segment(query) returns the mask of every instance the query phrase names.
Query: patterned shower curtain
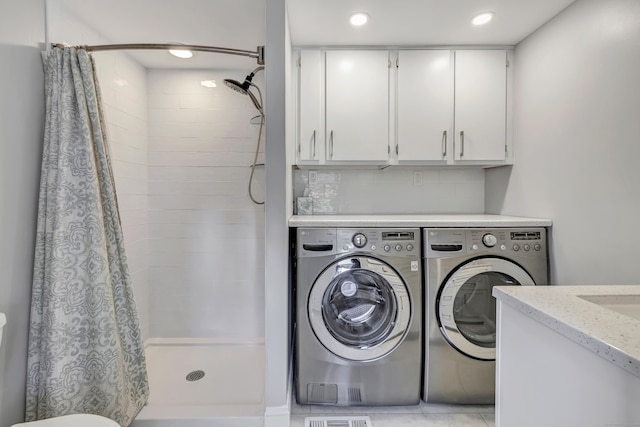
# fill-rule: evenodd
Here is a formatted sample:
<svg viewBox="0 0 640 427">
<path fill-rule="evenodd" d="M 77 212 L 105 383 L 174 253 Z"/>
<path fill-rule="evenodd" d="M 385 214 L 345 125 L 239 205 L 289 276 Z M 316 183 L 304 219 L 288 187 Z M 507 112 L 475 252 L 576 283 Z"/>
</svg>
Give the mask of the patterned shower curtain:
<svg viewBox="0 0 640 427">
<path fill-rule="evenodd" d="M 75 413 L 99 414 L 110 418 L 127 427 L 146 402 L 149 392 L 142 340 L 123 244 L 123 238 L 107 144 L 100 97 L 93 58 L 83 49 L 55 48 L 43 54 L 45 71 L 46 117 L 31 311 L 27 377 L 26 420 L 30 421 Z"/>
</svg>

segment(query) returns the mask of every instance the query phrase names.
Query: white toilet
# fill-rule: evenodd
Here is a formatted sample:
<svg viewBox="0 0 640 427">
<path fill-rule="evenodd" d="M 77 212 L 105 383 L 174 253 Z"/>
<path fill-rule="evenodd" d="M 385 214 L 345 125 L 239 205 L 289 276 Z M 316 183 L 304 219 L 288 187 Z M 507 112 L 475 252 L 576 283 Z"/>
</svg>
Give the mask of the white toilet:
<svg viewBox="0 0 640 427">
<path fill-rule="evenodd" d="M 75 414 L 71 415 L 68 415 L 41 420 L 30 422 L 15 424 L 11 427 L 94 427 L 120 427 L 118 423 L 108 418 L 96 415 L 88 414 Z"/>
<path fill-rule="evenodd" d="M 75 414 L 57 417 L 48 419 L 30 422 L 15 424 L 11 427 L 17 427 L 21 426 L 28 427 L 120 427 L 118 423 L 108 418 L 96 415 L 88 414 Z M 6 316 L 4 313 L 0 313 L 0 346 L 2 342 L 2 332 L 6 322 Z"/>
</svg>

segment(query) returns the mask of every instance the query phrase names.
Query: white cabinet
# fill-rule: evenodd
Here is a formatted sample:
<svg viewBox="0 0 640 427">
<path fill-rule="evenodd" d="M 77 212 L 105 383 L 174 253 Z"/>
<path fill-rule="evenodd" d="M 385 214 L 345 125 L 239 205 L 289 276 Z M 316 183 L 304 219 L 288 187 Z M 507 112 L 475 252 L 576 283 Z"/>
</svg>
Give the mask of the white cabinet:
<svg viewBox="0 0 640 427">
<path fill-rule="evenodd" d="M 398 51 L 397 85 L 397 163 L 454 164 L 501 164 L 507 161 L 507 52 L 503 50 L 424 50 L 402 51 Z"/>
<path fill-rule="evenodd" d="M 386 51 L 378 50 L 301 49 L 299 53 L 298 72 L 296 165 L 353 164 L 391 165 L 396 164 L 453 165 L 473 165 L 486 166 L 506 164 L 511 161 L 508 91 L 509 77 L 508 50 L 467 50 L 433 49 Z"/>
<path fill-rule="evenodd" d="M 398 52 L 397 69 L 397 135 L 396 150 L 398 162 L 427 162 L 445 163 L 452 157 L 453 111 L 454 92 L 453 81 L 453 64 L 451 52 L 447 50 L 407 50 Z"/>
<path fill-rule="evenodd" d="M 325 50 L 302 49 L 298 61 L 298 106 L 296 155 L 297 165 L 336 164 L 370 164 L 385 165 L 389 157 L 389 52 L 374 50 Z"/>
<path fill-rule="evenodd" d="M 507 80 L 507 52 L 500 50 L 459 50 L 455 54 L 455 130 L 454 143 L 455 149 L 454 160 L 459 161 L 502 161 L 506 160 Z"/>
<path fill-rule="evenodd" d="M 608 346 L 601 342 L 602 354 L 584 347 L 580 342 L 599 343 L 599 339 L 593 339 L 587 333 L 581 334 L 577 342 L 560 332 L 573 329 L 561 319 L 554 322 L 554 327 L 543 323 L 516 309 L 498 297 L 497 306 L 496 406 L 496 427 L 583 426 L 640 426 L 640 377 L 631 373 L 602 356 L 609 353 Z M 586 311 L 568 312 L 566 317 L 582 327 L 579 318 L 591 314 Z M 529 312 L 538 312 L 534 308 Z"/>
<path fill-rule="evenodd" d="M 317 163 L 324 155 L 324 116 L 323 112 L 324 98 L 323 52 L 319 50 L 301 50 L 298 62 L 298 108 L 296 156 L 298 163 Z"/>
<path fill-rule="evenodd" d="M 388 160 L 389 142 L 389 55 L 388 51 L 354 50 L 335 50 L 326 52 L 326 121 L 327 161 L 373 161 L 383 164 Z"/>
</svg>

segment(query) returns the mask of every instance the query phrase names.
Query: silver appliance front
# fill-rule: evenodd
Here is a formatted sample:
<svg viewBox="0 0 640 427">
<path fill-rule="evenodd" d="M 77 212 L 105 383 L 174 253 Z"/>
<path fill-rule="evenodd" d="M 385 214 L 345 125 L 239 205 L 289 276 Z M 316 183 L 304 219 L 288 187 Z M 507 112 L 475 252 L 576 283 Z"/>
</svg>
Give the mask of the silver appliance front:
<svg viewBox="0 0 640 427">
<path fill-rule="evenodd" d="M 479 257 L 466 262 L 457 267 L 440 288 L 436 300 L 436 314 L 440 329 L 444 337 L 452 346 L 465 355 L 476 359 L 494 361 L 496 352 L 496 305 L 492 293 L 493 286 L 514 286 L 518 285 L 531 286 L 535 284 L 530 275 L 523 269 L 512 262 L 501 258 L 489 257 Z"/>
<path fill-rule="evenodd" d="M 495 356 L 496 334 L 495 301 L 491 294 L 493 286 L 530 286 L 547 284 L 548 278 L 546 232 L 544 228 L 526 229 L 425 229 L 423 236 L 425 247 L 425 262 L 426 306 L 425 325 L 427 338 L 425 356 L 423 399 L 428 402 L 475 404 L 489 404 L 495 401 Z"/>
<path fill-rule="evenodd" d="M 300 404 L 356 405 L 410 405 L 419 403 L 422 345 L 420 231 L 416 229 L 298 229 L 297 233 L 296 322 L 296 397 Z"/>
<path fill-rule="evenodd" d="M 347 257 L 334 262 L 320 275 L 313 285 L 309 296 L 308 315 L 312 329 L 319 341 L 332 353 L 347 360 L 362 361 L 373 360 L 384 356 L 395 349 L 402 341 L 407 331 L 411 316 L 411 311 L 402 308 L 410 306 L 407 286 L 397 272 L 389 265 L 379 259 L 361 255 Z"/>
</svg>

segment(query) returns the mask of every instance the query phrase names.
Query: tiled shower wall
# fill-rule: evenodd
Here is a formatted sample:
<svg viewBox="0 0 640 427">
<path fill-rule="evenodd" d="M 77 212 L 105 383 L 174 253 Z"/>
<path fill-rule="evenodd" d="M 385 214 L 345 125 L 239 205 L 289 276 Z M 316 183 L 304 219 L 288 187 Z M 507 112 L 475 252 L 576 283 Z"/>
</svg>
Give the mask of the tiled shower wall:
<svg viewBox="0 0 640 427">
<path fill-rule="evenodd" d="M 146 69 L 135 62 L 125 52 L 100 52 L 94 54 L 107 126 L 107 133 L 125 242 L 125 246 L 143 338 L 149 337 L 148 249 L 147 212 L 147 94 Z M 60 2 L 48 0 L 46 9 L 48 38 L 53 42 L 62 42 L 73 45 L 110 43 L 99 32 L 80 20 Z"/>
<path fill-rule="evenodd" d="M 258 119 L 250 120 L 258 114 L 248 97 L 237 93 L 224 86 L 222 82 L 225 77 L 240 80 L 247 74 L 247 70 L 220 72 L 204 71 L 148 70 L 149 140 L 150 325 L 151 337 L 202 337 L 247 340 L 264 338 L 264 209 L 249 200 L 247 188 L 259 130 Z M 258 167 L 253 188 L 256 199 L 264 200 L 264 167 Z M 208 88 L 199 84 L 204 80 L 214 80 L 218 87 Z M 262 86 L 259 76 L 254 82 Z M 260 152 L 259 163 L 264 158 Z"/>
<path fill-rule="evenodd" d="M 143 338 L 149 338 L 149 298 L 148 279 L 147 156 L 147 92 L 146 69 L 134 61 L 125 52 L 100 52 L 94 54 L 107 127 L 107 134 L 125 242 L 125 247 Z M 80 20 L 60 2 L 48 0 L 46 9 L 48 38 L 53 42 L 63 42 L 73 45 L 110 43 L 99 32 Z"/>
<path fill-rule="evenodd" d="M 98 69 L 127 254 L 142 329 L 143 337 L 199 337 L 244 340 L 264 337 L 264 208 L 251 203 L 247 195 L 247 185 L 259 127 L 249 121 L 256 113 L 248 97 L 233 92 L 221 84 L 224 77 L 241 80 L 252 68 L 224 73 L 146 70 L 123 52 L 100 52 L 94 54 Z M 97 31 L 81 21 L 61 3 L 51 0 L 47 4 L 47 32 L 50 40 L 74 45 L 111 43 Z M 260 166 L 256 173 L 254 193 L 259 200 L 264 196 L 264 170 Z M 211 89 L 200 86 L 200 80 L 215 79 L 219 86 Z M 264 87 L 260 72 L 253 81 Z"/>
<path fill-rule="evenodd" d="M 147 93 L 146 70 L 124 54 L 115 52 L 103 52 L 94 54 L 101 91 L 107 128 L 107 133 L 111 155 L 125 242 L 125 248 L 141 325 L 143 339 L 149 337 L 148 241 L 147 166 Z"/>
<path fill-rule="evenodd" d="M 313 214 L 471 214 L 484 213 L 484 170 L 476 168 L 460 169 L 393 166 L 382 170 L 350 168 L 336 169 L 294 170 L 294 197 L 307 196 L 312 198 Z"/>
</svg>

